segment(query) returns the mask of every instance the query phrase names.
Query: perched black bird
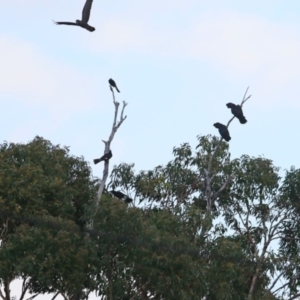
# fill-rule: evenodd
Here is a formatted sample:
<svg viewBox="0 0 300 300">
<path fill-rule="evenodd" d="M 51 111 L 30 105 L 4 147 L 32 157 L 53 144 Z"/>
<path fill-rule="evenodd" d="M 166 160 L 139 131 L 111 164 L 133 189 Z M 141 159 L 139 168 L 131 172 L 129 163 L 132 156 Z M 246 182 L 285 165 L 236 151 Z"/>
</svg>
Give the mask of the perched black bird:
<svg viewBox="0 0 300 300">
<path fill-rule="evenodd" d="M 242 107 L 240 105 L 236 105 L 232 103 L 227 103 L 226 106 L 231 109 L 232 114 L 237 118 L 238 118 L 241 124 L 245 124 L 247 121 L 243 114 Z"/>
<path fill-rule="evenodd" d="M 226 126 L 220 123 L 215 123 L 214 126 L 219 129 L 219 132 L 222 138 L 228 142 L 229 142 L 229 141 L 231 138 L 229 134 L 229 132 Z"/>
<path fill-rule="evenodd" d="M 110 78 L 108 81 L 111 87 L 112 86 L 113 87 L 120 93 L 120 92 L 114 80 Z"/>
<path fill-rule="evenodd" d="M 94 164 L 96 164 L 102 161 L 107 161 L 113 156 L 111 150 L 107 153 L 105 154 L 100 158 L 98 159 L 94 159 Z"/>
<path fill-rule="evenodd" d="M 76 20 L 76 22 L 54 22 L 57 25 L 70 25 L 79 26 L 91 32 L 95 31 L 95 28 L 89 25 L 88 24 L 89 19 L 90 17 L 90 13 L 92 5 L 93 0 L 86 0 L 82 13 L 82 19 L 80 20 Z"/>
<path fill-rule="evenodd" d="M 111 190 L 110 193 L 111 193 L 116 197 L 119 199 L 121 199 L 125 201 L 127 203 L 129 203 L 133 201 L 132 199 L 123 193 L 119 191 L 117 191 Z"/>
</svg>

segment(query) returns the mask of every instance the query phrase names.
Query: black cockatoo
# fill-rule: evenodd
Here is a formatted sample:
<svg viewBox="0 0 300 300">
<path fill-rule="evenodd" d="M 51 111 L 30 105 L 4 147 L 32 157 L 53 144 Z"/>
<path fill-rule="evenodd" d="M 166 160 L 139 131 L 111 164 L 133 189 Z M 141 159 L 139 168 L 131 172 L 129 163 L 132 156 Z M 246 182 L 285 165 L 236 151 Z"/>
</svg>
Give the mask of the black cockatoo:
<svg viewBox="0 0 300 300">
<path fill-rule="evenodd" d="M 129 203 L 133 201 L 132 199 L 123 193 L 119 191 L 117 191 L 111 190 L 110 193 L 111 193 L 116 197 L 119 199 L 123 200 L 127 203 Z"/>
<path fill-rule="evenodd" d="M 229 134 L 229 132 L 226 126 L 220 123 L 215 123 L 214 126 L 219 129 L 219 132 L 222 138 L 228 142 L 229 142 L 229 141 L 231 138 Z"/>
<path fill-rule="evenodd" d="M 227 103 L 226 106 L 231 109 L 232 114 L 237 118 L 238 118 L 241 124 L 245 124 L 247 121 L 243 114 L 242 107 L 240 105 L 236 105 L 232 103 Z"/>
<path fill-rule="evenodd" d="M 94 159 L 94 164 L 97 164 L 102 161 L 107 161 L 113 156 L 111 150 L 105 154 L 100 158 L 98 159 Z"/>
<path fill-rule="evenodd" d="M 80 20 L 76 20 L 76 22 L 54 22 L 57 25 L 70 25 L 79 26 L 91 32 L 95 31 L 95 28 L 89 25 L 88 24 L 89 19 L 90 17 L 90 13 L 92 5 L 93 0 L 86 0 L 82 13 L 82 19 Z"/>
<path fill-rule="evenodd" d="M 111 87 L 114 87 L 120 94 L 120 92 L 114 80 L 110 78 L 108 81 Z"/>
</svg>

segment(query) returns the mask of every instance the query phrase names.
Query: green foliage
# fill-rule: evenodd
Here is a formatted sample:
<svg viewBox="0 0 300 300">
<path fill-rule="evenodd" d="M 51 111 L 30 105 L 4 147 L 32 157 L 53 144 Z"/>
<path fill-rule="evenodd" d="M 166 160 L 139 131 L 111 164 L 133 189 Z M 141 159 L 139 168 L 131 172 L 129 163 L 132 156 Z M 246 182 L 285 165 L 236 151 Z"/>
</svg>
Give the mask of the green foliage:
<svg viewBox="0 0 300 300">
<path fill-rule="evenodd" d="M 287 173 L 283 181 L 279 175 L 279 168 L 275 167 L 271 160 L 260 157 L 254 158 L 244 155 L 240 158 L 231 161 L 227 143 L 219 143 L 217 138 L 209 136 L 198 137 L 199 143 L 194 154 L 188 143 L 173 149 L 174 159 L 164 166 L 159 166 L 152 170 L 135 173 L 132 165 L 121 164 L 113 169 L 110 184 L 113 188 L 125 189 L 129 193 L 134 194 L 135 201 L 149 203 L 151 207 L 158 207 L 177 216 L 186 227 L 189 240 L 195 242 L 199 250 L 209 263 L 204 262 L 206 283 L 206 292 L 202 295 L 209 299 L 271 299 L 275 297 L 267 290 L 268 286 L 275 289 L 272 283 L 284 278 L 289 283 L 276 290 L 279 299 L 285 295 L 295 295 L 299 286 L 300 272 L 298 255 L 299 251 L 300 230 L 299 211 L 300 171 L 293 169 Z M 206 214 L 208 197 L 214 197 L 217 195 L 212 207 L 212 214 Z M 218 192 L 231 174 L 233 178 L 222 192 Z M 126 168 L 126 187 L 122 181 L 122 173 Z M 200 234 L 203 227 L 205 234 Z M 219 224 L 215 224 L 218 217 Z M 277 251 L 271 250 L 274 246 Z"/>
<path fill-rule="evenodd" d="M 0 218 L 1 245 L 0 258 L 0 277 L 2 282 L 8 282 L 17 277 L 31 277 L 28 287 L 32 292 L 46 292 L 59 291 L 72 293 L 74 288 L 78 289 L 86 275 L 84 266 L 88 255 L 88 245 L 84 242 L 82 230 L 85 223 L 82 217 L 85 206 L 93 199 L 95 191 L 95 181 L 92 177 L 89 166 L 83 159 L 70 156 L 68 148 L 52 145 L 49 141 L 37 137 L 28 144 L 12 144 L 5 143 L 0 146 L 0 205 L 1 209 Z M 74 268 L 81 271 L 81 273 L 74 273 Z M 68 231 L 63 230 L 67 225 Z"/>
<path fill-rule="evenodd" d="M 162 207 L 179 205 L 183 203 L 192 203 L 194 199 L 205 200 L 205 175 L 204 170 L 207 166 L 210 156 L 216 149 L 218 142 L 217 138 L 209 135 L 204 137 L 198 136 L 199 143 L 197 147 L 198 151 L 193 155 L 191 148 L 187 143 L 173 149 L 174 159 L 164 166 L 157 166 L 154 170 L 142 171 L 135 176 L 134 165 L 122 164 L 112 169 L 110 186 L 114 189 L 120 186 L 129 193 L 134 193 L 139 202 L 156 203 Z M 215 175 L 211 183 L 213 189 L 217 190 L 221 186 L 227 175 L 228 168 L 230 167 L 230 156 L 227 143 L 222 143 L 212 163 L 212 169 Z"/>
<path fill-rule="evenodd" d="M 26 280 L 25 285 L 31 293 L 60 293 L 70 299 L 85 299 L 92 290 L 105 299 L 204 299 L 208 300 L 269 299 L 283 299 L 296 296 L 300 283 L 299 253 L 300 227 L 299 211 L 300 171 L 292 167 L 281 179 L 278 168 L 273 165 L 272 161 L 261 157 L 256 158 L 245 155 L 231 161 L 228 144 L 213 136 L 200 136 L 194 152 L 187 143 L 173 149 L 174 159 L 163 166 L 158 166 L 152 170 L 135 173 L 133 164 L 121 164 L 113 169 L 108 187 L 121 190 L 133 198 L 135 203 L 129 205 L 115 198 L 105 190 L 98 208 L 95 212 L 95 194 L 99 181 L 92 177 L 88 165 L 83 159 L 70 156 L 68 148 L 62 148 L 38 137 L 26 145 L 5 143 L 0 146 L 0 239 L 0 283 L 5 284 L 18 277 Z M 208 202 L 213 198 L 212 211 L 208 214 Z M 92 229 L 87 225 L 90 220 L 90 216 L 94 216 Z M 143 203 L 142 207 L 134 206 Z"/>
<path fill-rule="evenodd" d="M 96 244 L 98 261 L 95 273 L 98 278 L 98 285 L 97 289 L 99 294 L 111 295 L 118 299 L 125 295 L 130 298 L 136 296 L 139 300 L 146 293 L 150 293 L 154 296 L 171 299 L 181 295 L 183 299 L 192 299 L 201 291 L 203 278 L 201 270 L 202 264 L 197 253 L 197 249 L 180 218 L 167 211 L 155 209 L 149 209 L 143 210 L 135 208 L 129 208 L 122 202 L 104 197 L 101 203 L 101 209 L 96 217 L 94 228 L 96 232 L 93 240 Z M 105 235 L 97 237 L 97 232 L 105 232 Z M 187 286 L 193 287 L 188 293 Z M 97 274 L 102 274 L 102 281 Z"/>
</svg>

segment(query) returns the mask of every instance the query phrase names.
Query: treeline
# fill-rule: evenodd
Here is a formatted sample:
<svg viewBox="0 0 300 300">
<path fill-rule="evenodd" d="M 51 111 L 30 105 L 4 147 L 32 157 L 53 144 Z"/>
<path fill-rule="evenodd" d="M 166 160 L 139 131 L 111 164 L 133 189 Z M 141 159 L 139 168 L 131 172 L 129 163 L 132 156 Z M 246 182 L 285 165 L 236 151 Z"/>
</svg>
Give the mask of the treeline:
<svg viewBox="0 0 300 300">
<path fill-rule="evenodd" d="M 81 157 L 72 157 L 67 149 L 38 137 L 27 144 L 13 144 L 3 143 L 0 147 L 0 267 L 1 299 L 11 300 L 10 283 L 17 278 L 23 281 L 20 299 L 47 293 L 61 295 L 66 299 L 87 299 L 91 292 L 96 292 L 100 299 L 296 299 L 299 285 L 299 250 L 300 170 L 292 168 L 281 179 L 278 168 L 268 159 L 245 156 L 231 161 L 227 143 L 223 142 L 215 154 L 210 174 L 211 210 L 207 201 L 207 167 L 210 158 L 220 140 L 211 136 L 201 136 L 194 152 L 187 143 L 173 149 L 174 159 L 165 165 L 156 167 L 152 170 L 135 173 L 134 165 L 122 164 L 112 170 L 109 183 L 102 196 L 98 209 L 95 214 L 95 201 L 100 181 L 92 176 L 88 163 Z M 135 201 L 129 204 L 114 197 L 107 189 L 121 190 Z M 218 194 L 224 182 L 228 182 L 227 187 Z M 93 215 L 93 227 L 89 225 Z"/>
</svg>

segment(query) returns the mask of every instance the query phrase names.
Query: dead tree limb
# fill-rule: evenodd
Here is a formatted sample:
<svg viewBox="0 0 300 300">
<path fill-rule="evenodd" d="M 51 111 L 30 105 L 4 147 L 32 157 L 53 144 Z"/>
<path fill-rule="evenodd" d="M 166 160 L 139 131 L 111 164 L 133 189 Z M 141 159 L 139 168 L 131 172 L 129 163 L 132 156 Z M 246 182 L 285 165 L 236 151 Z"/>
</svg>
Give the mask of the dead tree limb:
<svg viewBox="0 0 300 300">
<path fill-rule="evenodd" d="M 124 102 L 123 100 L 123 105 L 120 117 L 118 122 L 118 115 L 119 107 L 120 103 L 116 101 L 114 92 L 111 86 L 110 85 L 110 89 L 112 93 L 113 101 L 115 108 L 114 118 L 111 132 L 109 137 L 107 141 L 103 140 L 102 140 L 105 145 L 104 154 L 109 152 L 111 150 L 110 146 L 115 135 L 115 134 L 119 128 L 126 118 L 128 116 L 124 116 L 124 110 L 128 103 Z M 105 185 L 108 176 L 109 170 L 109 160 L 105 160 L 104 163 L 104 167 L 103 174 L 99 188 L 97 194 L 96 210 L 94 211 L 97 211 L 99 204 Z"/>
</svg>

